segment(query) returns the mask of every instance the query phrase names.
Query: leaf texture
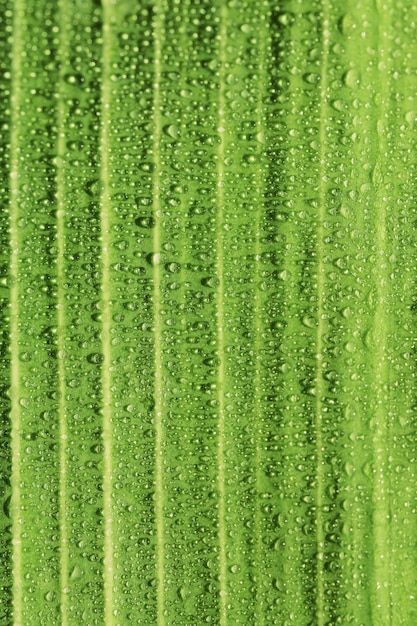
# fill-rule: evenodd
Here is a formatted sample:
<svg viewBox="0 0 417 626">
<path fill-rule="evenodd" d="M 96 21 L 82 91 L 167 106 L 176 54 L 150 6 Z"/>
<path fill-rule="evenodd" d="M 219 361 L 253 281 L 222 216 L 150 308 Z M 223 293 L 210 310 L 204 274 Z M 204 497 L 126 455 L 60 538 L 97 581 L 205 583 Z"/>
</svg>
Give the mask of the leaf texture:
<svg viewBox="0 0 417 626">
<path fill-rule="evenodd" d="M 417 9 L 413 2 L 334 0 L 183 0 L 0 0 L 0 172 L 0 269 L 1 495 L 0 623 L 17 626 L 64 625 L 246 626 L 355 624 L 362 626 L 409 626 L 417 621 L 416 478 L 416 160 L 417 74 L 415 32 Z"/>
</svg>

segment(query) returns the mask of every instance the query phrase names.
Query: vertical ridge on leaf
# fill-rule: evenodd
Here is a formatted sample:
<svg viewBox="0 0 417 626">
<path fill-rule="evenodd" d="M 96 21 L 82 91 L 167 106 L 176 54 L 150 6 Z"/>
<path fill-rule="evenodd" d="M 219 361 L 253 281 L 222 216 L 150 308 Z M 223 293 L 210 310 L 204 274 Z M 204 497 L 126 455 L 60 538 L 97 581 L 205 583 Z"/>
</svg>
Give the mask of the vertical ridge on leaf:
<svg viewBox="0 0 417 626">
<path fill-rule="evenodd" d="M 65 178 L 63 163 L 65 155 L 66 142 L 65 129 L 65 108 L 63 88 L 64 75 L 69 48 L 68 33 L 70 16 L 67 10 L 70 4 L 64 0 L 59 0 L 58 8 L 59 14 L 59 29 L 60 33 L 59 54 L 61 64 L 59 78 L 59 96 L 57 108 L 57 163 L 56 167 L 57 231 L 57 348 L 58 352 L 59 416 L 59 451 L 60 535 L 60 597 L 62 626 L 68 626 L 68 594 L 69 566 L 67 504 L 67 441 L 68 437 L 66 396 L 67 386 L 64 357 L 65 351 L 65 328 L 66 324 L 64 287 L 65 279 Z"/>
<path fill-rule="evenodd" d="M 101 81 L 101 109 L 100 164 L 101 194 L 100 200 L 101 216 L 101 259 L 102 267 L 101 290 L 101 348 L 103 357 L 102 368 L 102 408 L 103 422 L 102 426 L 103 438 L 103 504 L 104 526 L 104 576 L 105 622 L 110 626 L 114 625 L 114 548 L 113 535 L 114 531 L 113 482 L 113 428 L 112 369 L 111 333 L 112 325 L 112 288 L 110 271 L 111 255 L 111 227 L 112 205 L 111 201 L 110 156 L 111 147 L 110 128 L 112 121 L 112 91 L 111 82 L 113 55 L 113 33 L 114 23 L 118 18 L 115 5 L 111 0 L 103 0 L 103 37 Z"/>
<path fill-rule="evenodd" d="M 164 401 L 163 376 L 163 345 L 161 311 L 161 188 L 161 150 L 160 146 L 162 129 L 161 90 L 162 68 L 162 49 L 164 37 L 164 0 L 157 0 L 155 6 L 153 40 L 154 50 L 153 114 L 152 143 L 153 167 L 152 193 L 154 226 L 153 233 L 153 308 L 154 330 L 154 374 L 155 426 L 155 512 L 157 540 L 156 545 L 157 611 L 157 626 L 165 626 L 165 590 L 164 503 L 164 430 L 163 426 L 166 415 L 166 409 Z"/>
<path fill-rule="evenodd" d="M 323 473 L 323 395 L 325 391 L 323 383 L 323 336 L 325 332 L 324 311 L 325 284 L 324 237 L 324 224 L 326 217 L 326 187 L 325 183 L 327 171 L 326 137 L 328 120 L 327 116 L 328 96 L 328 62 L 330 41 L 329 36 L 329 5 L 328 0 L 323 0 L 322 5 L 321 37 L 322 48 L 320 82 L 320 94 L 319 113 L 320 117 L 319 130 L 319 140 L 320 146 L 318 180 L 319 197 L 318 202 L 317 235 L 317 314 L 315 388 L 316 400 L 315 404 L 316 470 L 316 489 L 315 493 L 317 554 L 316 555 L 316 577 L 317 591 L 316 595 L 317 609 L 317 626 L 325 626 L 325 601 L 324 596 L 325 588 L 323 562 L 324 562 L 323 493 L 325 479 Z"/>
<path fill-rule="evenodd" d="M 217 241 L 216 248 L 216 274 L 218 282 L 216 315 L 217 323 L 217 346 L 219 363 L 218 364 L 216 385 L 218 406 L 218 484 L 219 502 L 218 506 L 219 561 L 219 605 L 220 609 L 219 618 L 220 626 L 227 626 L 227 582 L 226 531 L 225 454 L 225 385 L 226 387 L 224 360 L 225 340 L 224 293 L 224 265 L 223 261 L 224 231 L 224 201 L 225 169 L 225 145 L 227 129 L 225 127 L 225 91 L 226 53 L 228 26 L 228 9 L 226 3 L 221 3 L 219 17 L 220 21 L 219 36 L 219 80 L 218 103 L 218 116 L 219 138 L 217 160 L 217 192 L 216 203 L 217 207 L 216 222 Z"/>
</svg>

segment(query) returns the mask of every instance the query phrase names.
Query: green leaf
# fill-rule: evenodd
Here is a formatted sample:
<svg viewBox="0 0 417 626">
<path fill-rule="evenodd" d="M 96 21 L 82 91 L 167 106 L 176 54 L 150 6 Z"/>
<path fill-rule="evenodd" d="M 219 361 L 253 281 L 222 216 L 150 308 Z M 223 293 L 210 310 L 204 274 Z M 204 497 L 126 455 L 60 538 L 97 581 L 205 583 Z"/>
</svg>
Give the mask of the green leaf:
<svg viewBox="0 0 417 626">
<path fill-rule="evenodd" d="M 0 352 L 1 507 L 0 622 L 16 626 L 153 624 L 157 626 L 311 624 L 410 625 L 416 621 L 417 553 L 415 546 L 416 509 L 416 241 L 415 232 L 416 6 L 410 1 L 263 0 L 141 0 L 0 0 L 0 169 L 3 174 L 0 190 Z"/>
</svg>

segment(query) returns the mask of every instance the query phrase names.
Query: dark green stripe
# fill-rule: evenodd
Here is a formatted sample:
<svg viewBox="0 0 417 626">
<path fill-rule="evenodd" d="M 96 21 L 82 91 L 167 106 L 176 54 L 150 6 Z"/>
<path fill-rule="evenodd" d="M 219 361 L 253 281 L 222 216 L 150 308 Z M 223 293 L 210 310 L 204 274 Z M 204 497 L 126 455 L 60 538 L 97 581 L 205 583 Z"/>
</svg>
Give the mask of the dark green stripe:
<svg viewBox="0 0 417 626">
<path fill-rule="evenodd" d="M 0 84 L 0 168 L 2 172 L 2 182 L 0 192 L 0 273 L 0 426 L 0 500 L 1 504 L 0 515 L 0 579 L 2 583 L 0 589 L 0 622 L 9 623 L 11 619 L 12 609 L 12 577 L 11 556 L 12 552 L 11 533 L 12 526 L 10 505 L 11 501 L 11 472 L 10 423 L 9 419 L 10 407 L 10 355 L 9 351 L 10 335 L 10 306 L 9 245 L 9 225 L 10 217 L 8 207 L 10 190 L 8 172 L 9 165 L 10 95 L 10 71 L 3 73 L 3 78 Z M 11 51 L 10 40 L 10 32 L 12 28 L 10 3 L 3 1 L 0 5 L 0 58 L 9 59 Z"/>
</svg>

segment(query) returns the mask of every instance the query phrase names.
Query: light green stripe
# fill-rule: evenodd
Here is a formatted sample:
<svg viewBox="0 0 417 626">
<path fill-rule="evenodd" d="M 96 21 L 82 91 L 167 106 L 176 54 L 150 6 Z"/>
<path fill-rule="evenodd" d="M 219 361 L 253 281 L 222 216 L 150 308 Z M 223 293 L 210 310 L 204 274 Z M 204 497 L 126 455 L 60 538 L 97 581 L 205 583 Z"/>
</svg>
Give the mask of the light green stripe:
<svg viewBox="0 0 417 626">
<path fill-rule="evenodd" d="M 390 118 L 391 69 L 392 47 L 388 33 L 391 29 L 390 8 L 391 3 L 376 1 L 378 24 L 378 52 L 376 62 L 377 69 L 381 87 L 376 96 L 377 107 L 376 120 L 377 155 L 374 167 L 374 183 L 376 188 L 375 203 L 375 274 L 376 304 L 373 327 L 375 341 L 372 352 L 373 374 L 371 405 L 374 411 L 373 419 L 374 423 L 373 450 L 374 478 L 373 501 L 374 508 L 373 523 L 374 557 L 373 586 L 374 600 L 372 616 L 375 625 L 392 624 L 392 579 L 390 520 L 391 490 L 389 473 L 391 450 L 391 437 L 388 427 L 390 406 L 388 400 L 386 388 L 390 381 L 392 372 L 388 358 L 389 348 L 390 319 L 393 313 L 390 309 L 389 293 L 390 289 L 389 267 L 388 260 L 390 243 L 387 228 L 387 204 L 389 200 L 386 186 L 378 178 L 379 171 L 383 177 L 388 165 L 387 156 L 389 148 L 387 136 L 390 130 L 389 122 Z"/>
<path fill-rule="evenodd" d="M 217 158 L 217 205 L 216 228 L 217 235 L 216 258 L 216 272 L 219 283 L 217 294 L 217 345 L 219 360 L 217 375 L 218 423 L 218 452 L 219 530 L 219 561 L 220 611 L 219 620 L 220 626 L 227 626 L 227 574 L 225 497 L 225 425 L 224 386 L 225 388 L 224 347 L 225 324 L 224 315 L 224 278 L 223 251 L 224 241 L 223 237 L 224 219 L 224 191 L 226 128 L 225 78 L 226 66 L 226 55 L 228 20 L 228 14 L 227 5 L 223 2 L 220 13 L 219 52 L 220 67 L 218 111 L 218 118 L 219 140 Z"/>
<path fill-rule="evenodd" d="M 70 15 L 67 10 L 70 4 L 65 0 L 60 0 L 59 5 L 60 42 L 59 52 L 61 58 L 60 87 L 57 111 L 57 123 L 58 129 L 57 152 L 58 157 L 56 178 L 57 196 L 57 307 L 58 314 L 57 321 L 58 374 L 59 394 L 59 487 L 60 511 L 59 515 L 60 531 L 60 550 L 61 622 L 62 626 L 68 626 L 68 586 L 69 564 L 67 518 L 67 425 L 66 388 L 65 357 L 65 330 L 66 324 L 64 287 L 65 279 L 64 263 L 65 259 L 65 186 L 64 166 L 63 161 L 65 153 L 66 138 L 65 131 L 65 94 L 63 89 L 64 81 L 65 62 L 69 49 L 67 30 L 70 19 Z"/>
<path fill-rule="evenodd" d="M 320 124 L 319 137 L 320 141 L 319 192 L 319 208 L 317 230 L 317 324 L 316 347 L 316 403 L 315 408 L 316 420 L 315 424 L 316 432 L 316 461 L 317 465 L 315 502 L 316 508 L 316 539 L 317 543 L 316 570 L 317 593 L 316 597 L 317 609 L 317 626 L 324 626 L 326 617 L 324 593 L 325 589 L 324 576 L 324 559 L 323 496 L 324 486 L 323 461 L 323 396 L 325 390 L 323 376 L 323 336 L 325 331 L 324 312 L 325 285 L 324 240 L 324 224 L 326 213 L 326 155 L 327 144 L 326 139 L 328 87 L 329 30 L 329 6 L 327 0 L 323 0 L 322 45 L 322 53 L 320 87 Z"/>
<path fill-rule="evenodd" d="M 389 45 L 384 46 L 390 79 L 389 118 L 385 134 L 387 165 L 384 169 L 384 185 L 387 192 L 386 221 L 387 234 L 386 271 L 389 326 L 388 350 L 386 356 L 391 371 L 385 392 L 386 400 L 388 438 L 387 479 L 389 490 L 389 508 L 387 512 L 390 537 L 390 571 L 389 583 L 392 625 L 417 623 L 417 537 L 416 526 L 417 495 L 415 484 L 417 462 L 416 411 L 416 295 L 416 259 L 417 253 L 415 191 L 417 153 L 416 148 L 417 62 L 415 31 L 417 5 L 411 0 L 401 3 L 389 3 L 386 19 Z M 400 29 L 395 26 L 396 20 L 406 22 Z"/>
<path fill-rule="evenodd" d="M 102 185 L 101 202 L 101 249 L 102 271 L 101 297 L 102 319 L 101 335 L 103 359 L 102 370 L 102 401 L 103 423 L 103 499 L 104 521 L 104 596 L 105 600 L 104 613 L 106 626 L 112 626 L 114 622 L 114 606 L 113 589 L 114 585 L 113 542 L 113 507 L 112 498 L 113 480 L 112 451 L 113 443 L 111 375 L 111 293 L 110 270 L 111 221 L 110 176 L 109 158 L 110 150 L 111 99 L 112 47 L 112 23 L 117 17 L 114 10 L 114 3 L 110 0 L 103 0 L 103 42 L 101 92 L 101 125 L 100 146 L 101 168 L 100 176 Z"/>
<path fill-rule="evenodd" d="M 338 543 L 340 558 L 340 569 L 337 573 L 342 583 L 337 589 L 338 610 L 352 623 L 367 624 L 372 622 L 370 610 L 370 569 L 366 566 L 372 559 L 372 446 L 369 442 L 371 381 L 373 374 L 368 347 L 373 312 L 367 301 L 375 279 L 370 271 L 362 271 L 367 265 L 367 257 L 373 245 L 373 230 L 368 207 L 372 206 L 374 191 L 369 184 L 369 165 L 374 159 L 374 130 L 375 116 L 372 110 L 367 111 L 374 82 L 374 61 L 376 18 L 374 4 L 366 3 L 363 7 L 353 0 L 348 5 L 346 13 L 340 9 L 340 31 L 337 35 L 340 46 L 338 57 L 333 62 L 333 68 L 342 65 L 343 86 L 335 89 L 335 96 L 342 105 L 355 101 L 355 107 L 347 107 L 341 111 L 331 110 L 331 114 L 338 116 L 339 128 L 346 128 L 343 150 L 339 159 L 344 167 L 339 166 L 341 197 L 333 200 L 336 224 L 329 236 L 343 232 L 336 251 L 328 245 L 329 256 L 344 263 L 337 269 L 343 289 L 341 294 L 338 337 L 342 347 L 330 365 L 336 374 L 337 392 L 333 392 L 340 419 L 340 448 L 341 472 L 338 483 L 338 508 L 341 512 L 342 529 Z M 333 145 L 337 151 L 337 124 L 333 124 Z M 353 27 L 360 23 L 362 28 Z"/>
<path fill-rule="evenodd" d="M 161 165 L 161 150 L 160 146 L 162 127 L 161 98 L 162 45 L 164 34 L 164 11 L 163 0 L 158 0 L 155 9 L 154 46 L 153 142 L 152 146 L 154 170 L 153 183 L 153 207 L 155 224 L 153 239 L 153 297 L 154 319 L 154 360 L 155 378 L 154 389 L 155 411 L 155 520 L 157 537 L 156 546 L 157 606 L 157 625 L 161 626 L 165 625 L 165 598 L 164 579 L 165 575 L 164 521 L 163 446 L 164 435 L 163 430 L 163 422 L 165 409 L 163 399 L 163 362 L 161 306 L 161 269 L 160 265 L 161 253 L 161 192 L 160 187 Z"/>
<path fill-rule="evenodd" d="M 270 10 L 269 2 L 264 3 L 264 13 L 259 18 L 260 24 L 258 33 L 259 41 L 259 63 L 258 67 L 259 77 L 257 82 L 258 96 L 256 110 L 256 126 L 258 145 L 257 153 L 258 163 L 256 174 L 255 201 L 257 205 L 254 221 L 255 236 L 254 255 L 254 342 L 255 368 L 253 384 L 254 392 L 255 463 L 256 489 L 254 523 L 256 590 L 256 601 L 254 614 L 257 626 L 265 626 L 265 597 L 263 569 L 265 557 L 262 542 L 262 533 L 263 529 L 260 496 L 262 489 L 262 477 L 264 469 L 262 463 L 262 444 L 264 433 L 262 422 L 264 417 L 262 391 L 262 377 L 261 373 L 263 365 L 261 351 L 263 334 L 265 330 L 264 323 L 263 299 L 260 285 L 262 268 L 261 261 L 261 236 L 263 212 L 265 208 L 265 191 L 264 170 L 266 163 L 264 156 L 265 144 L 264 111 L 263 100 L 267 92 L 268 82 L 268 75 L 266 62 L 270 44 L 269 30 Z M 266 29 L 267 33 L 262 32 L 261 25 Z"/>
</svg>

